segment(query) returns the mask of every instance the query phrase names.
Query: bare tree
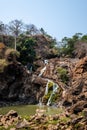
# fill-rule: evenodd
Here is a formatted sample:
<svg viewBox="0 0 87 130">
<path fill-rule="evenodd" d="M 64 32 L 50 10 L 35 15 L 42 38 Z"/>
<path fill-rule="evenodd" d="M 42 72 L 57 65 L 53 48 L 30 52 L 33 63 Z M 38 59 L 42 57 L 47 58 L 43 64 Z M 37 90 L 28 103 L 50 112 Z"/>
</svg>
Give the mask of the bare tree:
<svg viewBox="0 0 87 130">
<path fill-rule="evenodd" d="M 22 31 L 23 24 L 21 20 L 13 20 L 15 21 L 11 21 L 9 24 L 9 30 L 11 33 L 13 35 L 17 37 L 18 37 L 19 33 L 20 35 Z"/>
<path fill-rule="evenodd" d="M 41 34 L 40 33 L 40 32 L 34 24 L 26 24 L 25 26 L 25 30 L 26 34 L 31 35 Z"/>
<path fill-rule="evenodd" d="M 22 32 L 23 27 L 22 29 L 23 25 L 23 24 L 21 20 L 13 20 L 15 21 L 11 21 L 9 24 L 9 30 L 12 36 L 13 35 L 15 39 L 15 51 L 16 49 L 16 39 Z"/>
<path fill-rule="evenodd" d="M 4 24 L 1 20 L 0 22 L 0 34 L 3 34 L 4 32 Z"/>
</svg>

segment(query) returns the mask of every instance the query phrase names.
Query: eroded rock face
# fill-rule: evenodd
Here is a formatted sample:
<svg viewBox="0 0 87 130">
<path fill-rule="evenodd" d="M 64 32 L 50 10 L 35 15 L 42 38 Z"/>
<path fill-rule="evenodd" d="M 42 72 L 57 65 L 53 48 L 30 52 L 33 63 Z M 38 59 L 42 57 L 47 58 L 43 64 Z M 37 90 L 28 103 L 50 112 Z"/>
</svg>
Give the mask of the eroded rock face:
<svg viewBox="0 0 87 130">
<path fill-rule="evenodd" d="M 63 105 L 66 107 L 70 107 L 69 109 L 71 112 L 76 114 L 80 112 L 86 108 L 87 108 L 87 57 L 85 57 L 78 62 L 77 63 L 75 66 L 75 68 L 73 70 L 72 77 L 72 81 L 70 89 L 68 90 L 66 96 L 65 94 Z M 68 105 L 66 103 L 67 101 Z"/>
<path fill-rule="evenodd" d="M 46 85 L 48 80 L 49 79 L 57 83 L 62 90 L 62 92 L 56 103 L 58 106 L 60 101 L 61 104 L 63 108 L 64 107 L 66 111 L 60 115 L 54 115 L 54 117 L 49 116 L 45 115 L 42 112 L 40 115 L 40 111 L 30 118 L 29 122 L 23 121 L 22 120 L 20 125 L 20 122 L 17 127 L 26 128 L 24 127 L 39 129 L 48 129 L 46 130 L 55 129 L 53 128 L 62 130 L 73 129 L 73 130 L 77 127 L 79 129 L 84 130 L 82 129 L 87 129 L 87 57 L 84 57 L 84 58 L 80 60 L 70 59 L 60 59 L 56 58 L 54 59 L 50 59 L 47 64 L 45 64 L 37 69 L 33 74 L 27 73 L 27 70 L 20 64 L 11 64 L 5 69 L 4 73 L 0 73 L 0 100 L 3 101 L 9 101 L 13 103 L 16 101 L 27 103 L 31 103 L 34 104 L 39 102 L 39 99 L 43 97 L 45 92 Z M 59 72 L 60 68 L 68 70 L 67 71 L 66 75 L 67 73 L 68 78 L 67 82 L 61 81 L 63 80 L 60 76 L 61 73 Z M 44 72 L 39 77 L 39 75 L 41 71 L 46 65 L 46 68 Z M 1 114 L 0 118 L 3 122 L 5 120 L 3 116 Z M 69 120 L 67 121 L 66 119 L 68 116 Z M 55 124 L 53 124 L 49 122 L 53 122 Z M 12 116 L 15 114 L 14 111 Z M 9 112 L 7 116 L 10 114 Z M 2 126 L 2 122 L 0 122 L 1 124 Z M 62 71 L 66 72 L 65 70 Z M 64 118 L 63 119 L 63 120 L 60 119 Z"/>
<path fill-rule="evenodd" d="M 49 79 L 57 83 L 62 90 L 62 94 L 57 102 L 62 102 L 62 106 L 64 106 L 68 111 L 72 113 L 77 114 L 80 112 L 82 112 L 86 107 L 87 109 L 87 57 L 85 57 L 79 60 L 80 59 L 67 59 L 67 58 L 62 59 L 57 58 L 51 59 L 49 60 L 47 65 L 44 66 L 46 66 L 46 70 L 44 71 L 42 75 L 39 79 L 39 83 L 41 82 L 40 78 L 43 79 Z M 65 80 L 63 79 L 62 80 L 63 74 L 61 78 L 60 74 L 64 71 L 61 70 L 66 70 L 67 73 L 66 73 L 68 77 L 68 79 L 67 81 L 63 81 Z M 40 67 L 37 71 L 38 74 L 37 75 L 41 72 L 39 71 L 43 68 Z M 37 82 L 38 84 L 38 79 Z M 59 71 L 60 70 L 62 71 Z M 66 80 L 66 77 L 65 79 Z M 42 84 L 43 86 L 43 83 Z"/>
<path fill-rule="evenodd" d="M 74 56 L 80 58 L 85 58 L 83 57 L 87 56 L 87 43 L 85 42 L 78 42 L 78 43 L 74 45 L 74 49 L 75 47 L 73 54 L 74 52 Z"/>
<path fill-rule="evenodd" d="M 37 91 L 39 90 L 39 86 L 35 86 L 35 88 L 31 83 L 31 75 L 27 69 L 22 65 L 21 64 L 16 62 L 17 63 L 12 63 L 8 65 L 5 69 L 3 73 L 0 73 L 0 105 L 2 106 L 8 104 L 10 105 L 15 104 L 21 104 L 19 103 L 26 104 L 36 104 L 38 102 L 37 99 Z"/>
<path fill-rule="evenodd" d="M 48 64 L 42 63 L 40 67 L 34 72 L 32 74 L 28 71 L 22 65 L 17 63 L 15 64 L 9 64 L 5 69 L 3 73 L 0 73 L 0 102 L 2 105 L 2 101 L 7 102 L 14 103 L 15 102 L 19 104 L 22 103 L 31 104 L 35 104 L 39 103 L 39 100 L 44 97 L 47 81 L 48 83 L 48 79 L 58 84 L 61 91 L 60 90 L 58 94 L 57 92 L 56 100 L 55 100 L 57 105 L 59 106 L 59 104 L 60 104 L 66 108 L 71 112 L 76 114 L 79 112 L 80 112 L 86 108 L 87 108 L 87 65 L 87 57 L 84 57 L 84 58 L 80 60 L 78 59 L 56 58 L 55 58 L 48 60 Z M 42 74 L 40 76 L 41 71 L 44 67 L 46 67 L 45 68 Z M 59 94 L 60 92 L 60 96 Z"/>
</svg>

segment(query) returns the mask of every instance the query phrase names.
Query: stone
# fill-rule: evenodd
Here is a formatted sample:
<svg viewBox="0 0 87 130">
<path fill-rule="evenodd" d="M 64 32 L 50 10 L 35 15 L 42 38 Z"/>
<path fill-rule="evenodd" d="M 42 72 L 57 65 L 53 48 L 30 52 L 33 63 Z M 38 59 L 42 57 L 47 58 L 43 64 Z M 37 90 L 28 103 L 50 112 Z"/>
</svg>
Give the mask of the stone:
<svg viewBox="0 0 87 130">
<path fill-rule="evenodd" d="M 29 127 L 29 122 L 25 119 L 22 121 L 17 123 L 16 126 L 17 129 L 28 127 Z"/>
<path fill-rule="evenodd" d="M 6 115 L 7 117 L 11 117 L 9 116 L 13 117 L 17 117 L 18 115 L 19 114 L 15 111 L 14 110 L 10 110 Z"/>
</svg>

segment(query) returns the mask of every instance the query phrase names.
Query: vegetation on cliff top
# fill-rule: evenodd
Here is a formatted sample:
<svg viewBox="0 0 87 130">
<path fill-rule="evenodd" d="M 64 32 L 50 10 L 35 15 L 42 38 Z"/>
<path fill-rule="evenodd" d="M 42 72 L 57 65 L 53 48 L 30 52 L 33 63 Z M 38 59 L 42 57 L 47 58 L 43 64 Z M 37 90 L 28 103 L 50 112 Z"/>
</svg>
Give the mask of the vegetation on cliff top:
<svg viewBox="0 0 87 130">
<path fill-rule="evenodd" d="M 44 57 L 45 58 L 54 57 L 59 55 L 60 56 L 76 57 L 76 56 L 80 58 L 87 54 L 85 49 L 81 48 L 81 50 L 84 50 L 81 52 L 85 54 L 78 54 L 80 50 L 78 51 L 77 52 L 77 48 L 80 48 L 82 46 L 84 46 L 84 48 L 87 48 L 86 46 L 87 40 L 87 35 L 82 35 L 81 33 L 77 33 L 70 38 L 66 37 L 65 36 L 62 40 L 63 45 L 60 47 L 55 47 L 56 43 L 58 46 L 58 44 L 57 40 L 48 34 L 46 32 L 43 28 L 38 29 L 34 24 L 26 24 L 24 23 L 20 20 L 14 20 L 5 25 L 1 20 L 0 23 L 0 42 L 6 43 L 5 44 L 5 45 L 11 48 L 15 48 L 16 49 L 20 52 L 20 56 L 19 61 L 26 65 L 27 61 L 32 62 L 33 62 L 33 60 Z M 47 56 L 43 57 L 45 56 L 36 52 L 36 51 L 40 52 L 40 48 L 44 55 L 46 52 Z M 44 36 L 44 39 L 41 37 L 40 37 L 41 35 Z M 42 50 L 47 47 L 49 47 L 43 51 Z M 39 46 L 37 46 L 37 43 L 39 43 Z M 42 41 L 44 41 L 45 38 L 45 42 Z M 42 45 L 40 44 L 41 42 L 42 44 Z M 82 44 L 85 43 L 85 45 Z M 79 44 L 80 42 L 80 46 Z M 42 47 L 39 47 L 40 46 Z M 36 49 L 37 48 L 39 49 Z M 85 50 L 85 53 L 84 51 Z"/>
<path fill-rule="evenodd" d="M 12 48 L 17 49 L 18 52 L 19 50 L 20 56 L 18 59 L 22 64 L 26 65 L 29 63 L 27 62 L 32 63 L 33 63 L 34 60 L 42 59 L 42 57 L 44 58 L 49 57 L 47 58 L 52 57 L 53 57 L 57 55 L 58 54 L 58 50 L 55 46 L 57 43 L 56 39 L 46 33 L 43 28 L 39 29 L 37 29 L 37 27 L 35 25 L 31 24 L 28 25 L 24 24 L 21 20 L 15 20 L 8 23 L 10 24 L 6 25 L 1 21 L 0 24 L 0 42 L 4 43 L 8 48 Z"/>
<path fill-rule="evenodd" d="M 86 50 L 85 50 L 87 47 L 86 48 L 87 44 L 87 35 L 82 35 L 82 33 L 76 33 L 76 34 L 71 37 L 72 38 L 65 37 L 62 39 L 62 43 L 63 43 L 62 47 L 60 49 L 60 55 L 63 56 L 68 56 L 74 58 L 76 57 L 81 58 L 85 56 L 86 54 Z M 84 51 L 85 54 L 84 55 L 82 54 Z M 81 54 L 78 53 L 82 52 L 81 53 Z"/>
</svg>

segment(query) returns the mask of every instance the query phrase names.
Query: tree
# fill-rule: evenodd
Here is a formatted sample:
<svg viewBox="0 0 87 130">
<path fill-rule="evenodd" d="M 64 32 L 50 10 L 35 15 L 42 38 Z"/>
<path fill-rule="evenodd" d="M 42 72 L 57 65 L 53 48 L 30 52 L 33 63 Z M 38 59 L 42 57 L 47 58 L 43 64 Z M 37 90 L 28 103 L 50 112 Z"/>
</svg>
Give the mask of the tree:
<svg viewBox="0 0 87 130">
<path fill-rule="evenodd" d="M 67 56 L 73 57 L 74 45 L 77 40 L 77 37 L 76 39 L 72 37 L 73 38 L 69 38 L 65 37 L 62 39 L 63 44 L 61 48 L 61 51 L 60 51 L 62 55 L 69 55 Z"/>
<path fill-rule="evenodd" d="M 40 28 L 40 30 L 41 34 L 46 35 L 47 34 L 43 28 Z"/>
<path fill-rule="evenodd" d="M 40 33 L 36 26 L 33 24 L 28 24 L 30 25 L 26 24 L 25 26 L 26 32 L 26 34 L 31 35 L 35 35 Z"/>
<path fill-rule="evenodd" d="M 15 21 L 11 21 L 9 24 L 9 30 L 14 37 L 15 39 L 15 51 L 16 49 L 16 39 L 19 35 L 20 33 L 21 35 L 22 31 L 23 24 L 21 20 L 13 20 Z"/>
<path fill-rule="evenodd" d="M 11 33 L 13 35 L 17 37 L 20 36 L 18 35 L 22 33 L 22 30 L 23 24 L 21 20 L 13 20 L 15 21 L 11 21 L 9 24 L 9 30 Z"/>
<path fill-rule="evenodd" d="M 34 38 L 31 37 L 31 38 L 24 36 L 23 36 L 19 38 L 17 46 L 17 50 L 20 52 L 20 56 L 19 61 L 25 65 L 29 62 L 32 63 L 36 57 L 35 49 L 34 49 L 36 41 L 35 42 Z"/>
<path fill-rule="evenodd" d="M 72 41 L 76 41 L 75 42 L 80 40 L 81 38 L 82 33 L 75 33 L 77 34 L 73 35 L 72 39 L 74 40 Z"/>
<path fill-rule="evenodd" d="M 0 22 L 0 34 L 3 34 L 4 32 L 4 24 L 1 20 Z"/>
<path fill-rule="evenodd" d="M 83 35 L 81 39 L 82 41 L 87 42 L 87 35 Z"/>
</svg>

